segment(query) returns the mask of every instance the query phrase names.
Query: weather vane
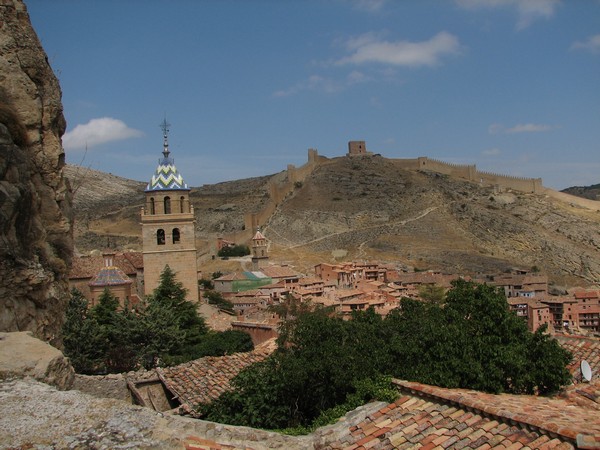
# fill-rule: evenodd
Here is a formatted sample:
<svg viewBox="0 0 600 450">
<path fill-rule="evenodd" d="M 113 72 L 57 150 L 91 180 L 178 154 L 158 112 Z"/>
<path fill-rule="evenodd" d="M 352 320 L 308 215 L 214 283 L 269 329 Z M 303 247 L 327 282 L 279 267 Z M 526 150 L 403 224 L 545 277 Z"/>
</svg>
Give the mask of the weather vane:
<svg viewBox="0 0 600 450">
<path fill-rule="evenodd" d="M 164 141 L 163 146 L 163 154 L 165 159 L 169 157 L 170 151 L 169 153 L 168 142 L 168 134 L 170 125 L 167 121 L 166 118 L 166 114 L 165 117 L 163 121 L 160 125 L 161 128 L 163 132 Z"/>
<path fill-rule="evenodd" d="M 163 121 L 160 125 L 161 130 L 162 129 L 164 137 L 166 138 L 168 134 L 169 130 L 169 128 L 171 124 L 167 122 L 166 117 L 166 115 Z"/>
</svg>

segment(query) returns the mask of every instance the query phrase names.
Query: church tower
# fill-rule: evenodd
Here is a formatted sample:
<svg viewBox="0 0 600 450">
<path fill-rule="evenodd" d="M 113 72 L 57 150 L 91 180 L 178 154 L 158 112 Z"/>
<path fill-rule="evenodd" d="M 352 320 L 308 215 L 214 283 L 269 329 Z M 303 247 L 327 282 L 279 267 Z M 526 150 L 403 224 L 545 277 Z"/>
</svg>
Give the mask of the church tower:
<svg viewBox="0 0 600 450">
<path fill-rule="evenodd" d="M 161 126 L 164 138 L 163 157 L 145 190 L 145 204 L 141 213 L 143 248 L 144 278 L 144 294 L 151 294 L 160 282 L 160 275 L 167 264 L 175 272 L 176 278 L 187 290 L 187 300 L 198 301 L 198 282 L 194 219 L 194 212 L 189 200 L 189 189 L 174 164 L 174 160 L 170 156 L 168 141 L 168 125 L 165 119 Z"/>
<path fill-rule="evenodd" d="M 268 262 L 267 241 L 263 234 L 262 234 L 258 228 L 256 233 L 252 239 L 252 260 L 253 270 L 257 271 L 266 266 Z"/>
</svg>

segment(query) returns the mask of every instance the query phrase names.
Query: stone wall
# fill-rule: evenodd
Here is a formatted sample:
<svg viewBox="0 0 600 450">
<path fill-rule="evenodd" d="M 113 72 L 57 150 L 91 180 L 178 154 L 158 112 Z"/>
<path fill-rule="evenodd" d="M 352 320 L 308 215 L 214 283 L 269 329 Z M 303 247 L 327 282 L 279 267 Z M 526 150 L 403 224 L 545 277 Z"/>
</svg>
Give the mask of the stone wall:
<svg viewBox="0 0 600 450">
<path fill-rule="evenodd" d="M 393 159 L 400 167 L 411 170 L 419 170 L 430 171 L 448 175 L 456 178 L 460 178 L 487 186 L 494 186 L 503 189 L 514 189 L 522 192 L 535 193 L 543 193 L 542 178 L 535 178 L 517 177 L 504 175 L 481 171 L 477 170 L 476 165 L 465 165 L 453 164 L 425 157 L 420 157 L 416 159 Z"/>
<path fill-rule="evenodd" d="M 308 161 L 302 166 L 298 168 L 291 164 L 287 166 L 286 177 L 284 181 L 280 181 L 275 179 L 271 180 L 268 187 L 269 193 L 269 201 L 265 207 L 260 211 L 244 215 L 245 231 L 245 239 L 250 239 L 258 227 L 264 225 L 274 213 L 280 203 L 297 188 L 298 183 L 303 183 L 308 176 L 313 172 L 316 167 L 327 159 L 327 158 L 318 155 L 317 149 L 308 149 Z"/>
<path fill-rule="evenodd" d="M 68 298 L 67 274 L 73 248 L 71 214 L 71 190 L 63 175 L 64 155 L 61 138 L 66 126 L 62 111 L 60 87 L 30 22 L 25 5 L 19 0 L 0 0 L 0 150 L 0 331 L 32 331 L 36 336 L 60 346 L 60 331 Z"/>
</svg>

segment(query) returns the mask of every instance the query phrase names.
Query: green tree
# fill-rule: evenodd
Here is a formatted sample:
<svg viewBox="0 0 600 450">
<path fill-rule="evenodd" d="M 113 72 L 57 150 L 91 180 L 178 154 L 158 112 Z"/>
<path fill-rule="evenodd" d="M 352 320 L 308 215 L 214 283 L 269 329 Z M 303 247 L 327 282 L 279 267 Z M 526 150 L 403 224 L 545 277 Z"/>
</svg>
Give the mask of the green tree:
<svg viewBox="0 0 600 450">
<path fill-rule="evenodd" d="M 233 303 L 223 297 L 222 293 L 212 290 L 208 290 L 204 292 L 204 297 L 207 299 L 208 303 L 214 305 L 220 309 L 233 313 L 234 311 Z"/>
<path fill-rule="evenodd" d="M 145 360 L 155 363 L 161 360 L 167 365 L 180 363 L 194 358 L 194 347 L 200 344 L 208 329 L 203 318 L 199 315 L 196 305 L 186 300 L 187 292 L 182 283 L 176 280 L 175 274 L 167 264 L 160 276 L 160 283 L 154 291 L 148 298 L 145 310 L 145 318 L 148 345 L 145 350 Z"/>
<path fill-rule="evenodd" d="M 219 257 L 239 257 L 251 254 L 248 246 L 242 245 L 235 245 L 233 246 L 229 246 L 221 248 L 217 253 Z"/>
<path fill-rule="evenodd" d="M 566 367 L 571 355 L 541 330 L 531 334 L 521 319 L 510 311 L 503 293 L 494 287 L 457 280 L 447 294 L 443 303 L 403 299 L 400 307 L 383 319 L 372 310 L 354 313 L 351 321 L 342 320 L 327 309 L 298 312 L 281 327 L 278 351 L 264 362 L 245 369 L 233 380 L 234 391 L 225 394 L 203 410 L 209 420 L 266 428 L 305 427 L 331 417 L 363 395 L 360 387 L 377 385 L 382 376 L 391 376 L 439 386 L 477 389 L 489 392 L 538 393 L 543 394 L 555 391 L 571 380 Z"/>
<path fill-rule="evenodd" d="M 235 353 L 252 351 L 254 347 L 251 336 L 247 333 L 237 330 L 227 330 L 222 332 L 212 331 L 207 333 L 201 343 L 194 348 L 193 352 L 195 358 L 207 356 L 221 356 Z"/>
<path fill-rule="evenodd" d="M 418 294 L 421 299 L 429 302 L 441 304 L 444 300 L 445 296 L 445 289 L 441 286 L 433 284 L 424 284 L 419 287 Z"/>
<path fill-rule="evenodd" d="M 79 290 L 73 288 L 67 308 L 65 322 L 62 331 L 65 356 L 68 356 L 77 373 L 90 374 L 96 373 L 103 364 L 105 348 L 105 342 L 101 333 L 99 324 L 92 318 L 88 318 L 88 302 Z"/>
</svg>

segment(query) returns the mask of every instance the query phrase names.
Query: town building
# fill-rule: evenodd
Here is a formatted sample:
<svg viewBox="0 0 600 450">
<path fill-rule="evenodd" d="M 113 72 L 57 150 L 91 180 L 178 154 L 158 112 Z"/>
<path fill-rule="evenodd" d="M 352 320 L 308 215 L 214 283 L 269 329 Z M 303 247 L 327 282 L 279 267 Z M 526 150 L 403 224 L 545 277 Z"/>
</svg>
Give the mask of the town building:
<svg viewBox="0 0 600 450">
<path fill-rule="evenodd" d="M 194 211 L 189 199 L 190 190 L 178 171 L 170 154 L 168 142 L 168 125 L 165 120 L 162 125 L 163 133 L 163 157 L 145 190 L 145 204 L 141 212 L 145 295 L 151 294 L 159 284 L 161 274 L 167 265 L 175 272 L 177 280 L 182 283 L 187 292 L 187 300 L 198 301 L 198 277 Z"/>
<path fill-rule="evenodd" d="M 95 277 L 88 283 L 90 295 L 89 302 L 89 306 L 95 306 L 106 289 L 118 300 L 120 308 L 132 308 L 140 302 L 135 289 L 132 293 L 132 288 L 133 280 L 126 275 L 123 271 L 114 265 L 115 252 L 105 252 L 103 256 L 105 264 L 103 268 L 99 270 Z"/>
<path fill-rule="evenodd" d="M 106 255 L 98 254 L 73 257 L 71 268 L 69 275 L 69 288 L 79 290 L 91 305 L 93 301 L 91 284 L 107 266 Z M 131 281 L 130 288 L 131 295 L 140 298 L 143 296 L 143 261 L 141 252 L 114 252 L 111 250 L 106 250 L 104 254 L 109 253 L 111 261 L 109 265 L 119 271 Z"/>
</svg>

